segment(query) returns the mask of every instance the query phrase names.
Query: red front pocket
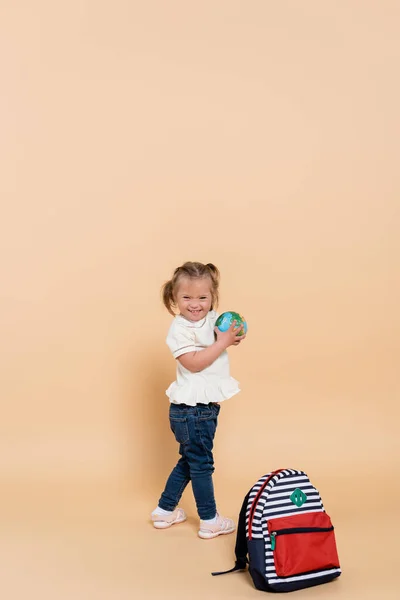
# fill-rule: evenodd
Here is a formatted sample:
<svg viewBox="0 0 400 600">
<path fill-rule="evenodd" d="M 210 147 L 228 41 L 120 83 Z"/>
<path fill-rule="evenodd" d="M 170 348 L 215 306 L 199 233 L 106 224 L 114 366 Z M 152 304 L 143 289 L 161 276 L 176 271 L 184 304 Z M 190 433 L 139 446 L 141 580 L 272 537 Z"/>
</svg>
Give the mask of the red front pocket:
<svg viewBox="0 0 400 600">
<path fill-rule="evenodd" d="M 268 526 L 274 558 L 276 574 L 281 577 L 286 577 L 317 570 L 339 568 L 339 562 L 335 539 L 334 530 L 329 517 L 326 513 L 311 513 L 269 520 Z"/>
</svg>

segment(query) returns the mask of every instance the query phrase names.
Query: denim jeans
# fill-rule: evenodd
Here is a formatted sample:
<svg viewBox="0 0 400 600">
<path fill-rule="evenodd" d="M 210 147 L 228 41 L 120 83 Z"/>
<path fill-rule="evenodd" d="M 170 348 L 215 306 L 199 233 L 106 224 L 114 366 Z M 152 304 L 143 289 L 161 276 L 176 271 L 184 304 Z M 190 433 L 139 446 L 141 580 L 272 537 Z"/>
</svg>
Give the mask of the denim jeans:
<svg viewBox="0 0 400 600">
<path fill-rule="evenodd" d="M 160 508 L 171 511 L 175 509 L 187 485 L 191 481 L 199 518 L 205 520 L 214 518 L 216 514 L 216 507 L 212 477 L 214 471 L 213 442 L 216 430 L 220 405 L 211 403 L 207 405 L 200 404 L 193 406 L 170 404 L 170 425 L 179 446 L 180 459 L 168 478 L 165 489 L 159 501 Z"/>
</svg>

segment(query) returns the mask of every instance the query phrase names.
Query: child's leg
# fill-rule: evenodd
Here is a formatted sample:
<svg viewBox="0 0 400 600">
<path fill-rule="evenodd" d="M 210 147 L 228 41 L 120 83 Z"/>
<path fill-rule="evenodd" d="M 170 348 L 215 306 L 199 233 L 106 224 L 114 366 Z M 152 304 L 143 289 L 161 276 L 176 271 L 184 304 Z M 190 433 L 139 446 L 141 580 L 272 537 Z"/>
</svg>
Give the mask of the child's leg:
<svg viewBox="0 0 400 600">
<path fill-rule="evenodd" d="M 164 490 L 159 501 L 158 507 L 166 511 L 173 511 L 176 507 L 184 491 L 190 480 L 190 473 L 189 466 L 183 454 L 183 450 L 181 446 L 180 451 L 181 457 L 176 466 L 175 466 L 168 479 Z"/>
<path fill-rule="evenodd" d="M 213 444 L 220 407 L 219 405 L 197 407 L 196 424 L 193 437 L 186 451 L 187 460 L 189 464 L 193 490 L 200 519 L 200 528 L 198 534 L 202 539 L 210 539 L 222 535 L 233 533 L 235 529 L 234 522 L 230 519 L 222 517 L 217 513 L 213 486 L 212 475 L 214 471 Z"/>
<path fill-rule="evenodd" d="M 155 511 L 153 511 L 152 515 L 170 516 L 175 509 L 186 487 L 190 480 L 190 472 L 188 463 L 187 463 L 184 451 L 184 446 L 187 442 L 188 434 L 187 420 L 186 417 L 187 411 L 185 405 L 170 405 L 170 412 L 169 410 L 171 428 L 175 435 L 176 439 L 180 445 L 179 450 L 181 457 L 168 478 L 165 488 L 160 498 L 159 503 Z"/>
<path fill-rule="evenodd" d="M 151 516 L 154 526 L 159 529 L 169 528 L 171 525 L 180 523 L 186 520 L 186 515 L 183 509 L 176 507 L 189 480 L 189 469 L 185 459 L 181 458 L 172 472 L 169 477 L 164 491 L 160 499 L 157 507 L 153 512 Z"/>
<path fill-rule="evenodd" d="M 215 405 L 198 405 L 189 416 L 189 430 L 190 438 L 188 443 L 185 448 L 185 455 L 189 465 L 193 491 L 199 516 L 201 520 L 210 520 L 215 518 L 217 513 L 212 475 L 214 470 L 213 443 L 216 431 L 219 406 Z"/>
</svg>

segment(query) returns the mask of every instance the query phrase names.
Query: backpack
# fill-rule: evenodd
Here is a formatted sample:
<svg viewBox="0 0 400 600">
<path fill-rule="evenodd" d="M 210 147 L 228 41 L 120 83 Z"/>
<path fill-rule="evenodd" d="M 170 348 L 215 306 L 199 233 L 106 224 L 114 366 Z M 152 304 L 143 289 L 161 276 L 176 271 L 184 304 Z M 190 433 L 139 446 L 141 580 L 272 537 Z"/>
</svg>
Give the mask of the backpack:
<svg viewBox="0 0 400 600">
<path fill-rule="evenodd" d="M 256 589 L 271 592 L 289 592 L 329 582 L 341 575 L 333 525 L 329 516 L 325 511 L 319 493 L 302 470 L 280 469 L 261 477 L 253 486 L 245 497 L 239 517 L 235 551 L 236 557 L 235 567 L 228 571 L 211 573 L 215 576 L 246 569 L 247 564 Z"/>
</svg>

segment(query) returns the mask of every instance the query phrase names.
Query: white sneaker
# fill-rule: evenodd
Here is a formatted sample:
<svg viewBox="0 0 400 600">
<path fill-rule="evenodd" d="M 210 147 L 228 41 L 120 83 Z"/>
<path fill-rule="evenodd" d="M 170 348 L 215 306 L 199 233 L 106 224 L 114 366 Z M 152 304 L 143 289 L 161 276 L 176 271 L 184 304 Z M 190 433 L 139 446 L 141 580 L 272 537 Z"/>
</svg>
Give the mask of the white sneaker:
<svg viewBox="0 0 400 600">
<path fill-rule="evenodd" d="M 211 524 L 200 520 L 200 528 L 198 532 L 199 537 L 203 539 L 209 539 L 214 538 L 220 535 L 226 535 L 234 532 L 236 528 L 233 519 L 225 518 L 217 514 L 217 519 L 216 523 Z"/>
<path fill-rule="evenodd" d="M 158 529 L 163 529 L 171 527 L 173 524 L 177 524 L 182 522 L 186 520 L 186 515 L 182 508 L 177 508 L 169 515 L 164 515 L 152 514 L 151 518 L 153 522 L 153 526 Z"/>
</svg>

